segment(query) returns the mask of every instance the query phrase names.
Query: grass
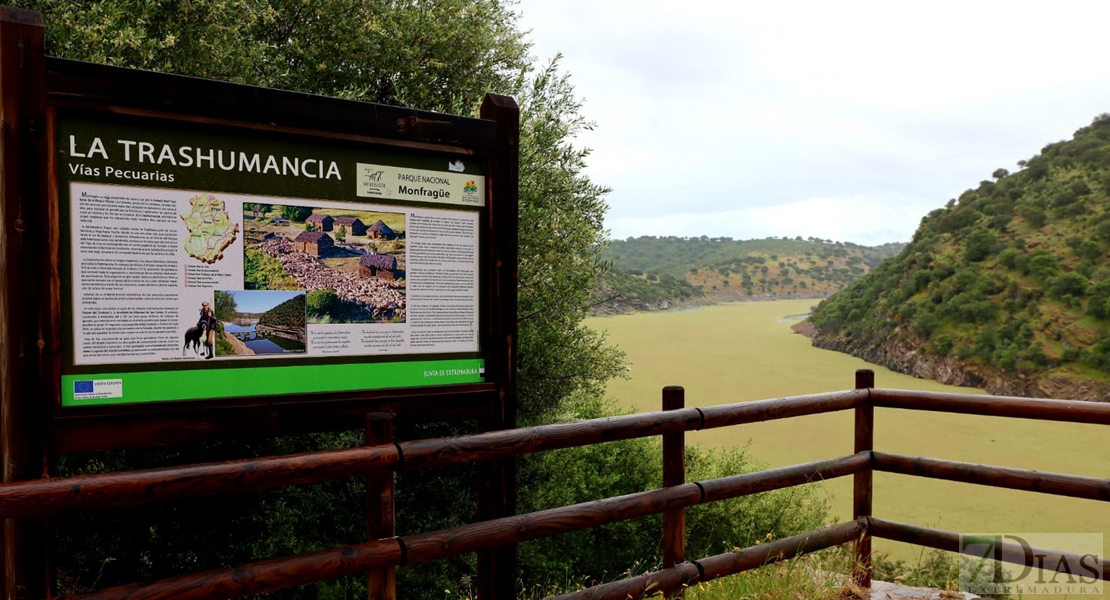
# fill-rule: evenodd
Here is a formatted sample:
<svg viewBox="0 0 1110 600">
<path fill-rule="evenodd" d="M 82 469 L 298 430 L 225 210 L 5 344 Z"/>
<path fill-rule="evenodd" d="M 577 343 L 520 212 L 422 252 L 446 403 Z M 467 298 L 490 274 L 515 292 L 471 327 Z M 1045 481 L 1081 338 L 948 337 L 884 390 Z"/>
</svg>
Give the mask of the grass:
<svg viewBox="0 0 1110 600">
<path fill-rule="evenodd" d="M 751 600 L 769 598 L 788 600 L 845 600 L 850 598 L 865 597 L 854 594 L 850 585 L 851 555 L 845 546 L 797 558 L 692 586 L 687 590 L 686 599 L 691 600 Z"/>
<path fill-rule="evenodd" d="M 659 410 L 661 388 L 667 385 L 684 385 L 687 406 L 702 406 L 852 388 L 856 368 L 874 368 L 878 387 L 983 393 L 901 375 L 844 354 L 813 348 L 809 340 L 788 330 L 792 322 L 784 316 L 806 313 L 813 299 L 716 305 L 692 311 L 648 313 L 588 319 L 587 326 L 607 332 L 609 340 L 625 350 L 631 363 L 630 378 L 611 382 L 607 393 L 624 405 L 642 411 Z M 875 447 L 882 451 L 996 465 L 1110 478 L 1110 433 L 1105 426 L 1043 422 L 952 414 L 876 409 Z M 874 476 L 874 512 L 877 517 L 961 532 L 1088 532 L 1110 534 L 1110 504 L 879 473 Z M 690 433 L 687 441 L 707 446 L 736 447 L 751 441 L 752 458 L 774 467 L 846 455 L 853 451 L 853 417 L 848 411 Z M 845 521 L 851 518 L 851 478 L 843 478 L 824 483 L 834 518 Z M 917 553 L 907 545 L 876 539 L 875 548 L 897 558 L 911 560 Z"/>
<path fill-rule="evenodd" d="M 692 585 L 685 589 L 686 600 L 752 600 L 770 598 L 785 600 L 846 600 L 866 597 L 854 593 L 850 583 L 851 561 L 850 549 L 842 547 L 807 555 L 734 575 Z M 560 584 L 538 585 L 529 590 L 522 590 L 517 594 L 518 599 L 537 600 L 585 588 L 583 582 L 567 581 Z M 469 600 L 473 598 L 471 589 L 465 588 L 445 597 Z M 617 574 L 611 579 L 615 581 L 634 576 L 643 571 L 634 567 L 627 572 Z M 644 598 L 662 598 L 660 593 Z"/>
</svg>

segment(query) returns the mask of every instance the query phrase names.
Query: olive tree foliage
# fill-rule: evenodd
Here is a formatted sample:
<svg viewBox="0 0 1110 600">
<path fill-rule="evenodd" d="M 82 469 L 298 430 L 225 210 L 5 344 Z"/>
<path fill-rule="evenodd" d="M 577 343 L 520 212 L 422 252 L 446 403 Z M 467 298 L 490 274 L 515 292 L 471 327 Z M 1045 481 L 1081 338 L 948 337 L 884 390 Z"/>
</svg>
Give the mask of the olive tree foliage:
<svg viewBox="0 0 1110 600">
<path fill-rule="evenodd" d="M 16 0 L 15 5 L 42 11 L 47 23 L 47 51 L 52 55 L 119 66 L 146 69 L 445 112 L 462 112 L 476 105 L 486 92 L 506 92 L 516 73 L 530 65 L 528 48 L 510 3 L 497 0 L 113 0 L 89 2 L 71 0 Z"/>
<path fill-rule="evenodd" d="M 522 108 L 520 146 L 521 181 L 520 188 L 520 280 L 519 287 L 520 369 L 519 373 L 520 417 L 523 423 L 542 422 L 570 415 L 559 415 L 564 399 L 577 394 L 602 396 L 604 382 L 621 372 L 622 354 L 606 344 L 603 336 L 581 324 L 588 308 L 593 279 L 606 268 L 599 255 L 606 238 L 602 222 L 607 207 L 602 198 L 609 190 L 590 181 L 583 173 L 589 151 L 571 144 L 574 137 L 593 125 L 581 115 L 581 101 L 575 96 L 567 74 L 559 74 L 557 58 L 523 84 L 518 95 Z"/>
</svg>

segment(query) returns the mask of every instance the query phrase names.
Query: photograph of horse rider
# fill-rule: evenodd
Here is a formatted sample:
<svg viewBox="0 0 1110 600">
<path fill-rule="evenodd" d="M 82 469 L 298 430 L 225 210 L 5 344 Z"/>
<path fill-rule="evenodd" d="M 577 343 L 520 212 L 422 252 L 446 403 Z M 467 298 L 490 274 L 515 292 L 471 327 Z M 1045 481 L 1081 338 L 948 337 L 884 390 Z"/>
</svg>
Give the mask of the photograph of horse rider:
<svg viewBox="0 0 1110 600">
<path fill-rule="evenodd" d="M 204 325 L 206 329 L 206 336 L 204 343 L 207 352 L 206 359 L 210 359 L 214 358 L 214 350 L 216 330 L 216 319 L 212 308 L 209 301 L 204 301 L 200 310 L 200 318 L 198 322 L 198 326 Z"/>
</svg>

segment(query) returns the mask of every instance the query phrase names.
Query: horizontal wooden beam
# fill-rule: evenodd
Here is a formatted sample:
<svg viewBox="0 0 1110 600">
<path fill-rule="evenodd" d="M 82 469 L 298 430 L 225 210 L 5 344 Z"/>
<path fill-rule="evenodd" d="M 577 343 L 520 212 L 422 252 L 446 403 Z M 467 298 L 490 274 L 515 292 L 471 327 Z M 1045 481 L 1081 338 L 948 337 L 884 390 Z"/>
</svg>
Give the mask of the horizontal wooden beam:
<svg viewBox="0 0 1110 600">
<path fill-rule="evenodd" d="M 405 458 L 404 470 L 412 470 L 520 455 L 551 450 L 637 438 L 696 429 L 701 425 L 701 416 L 696 408 L 675 411 L 653 412 L 573 422 L 497 431 L 458 437 L 411 441 L 402 444 Z"/>
<path fill-rule="evenodd" d="M 491 121 L 386 105 L 369 103 L 193 77 L 110 66 L 50 57 L 46 60 L 48 102 L 57 105 L 106 109 L 115 112 L 131 109 L 170 114 L 179 119 L 185 116 L 206 117 L 214 119 L 260 123 L 273 130 L 294 129 L 310 130 L 316 135 L 329 132 L 381 139 L 385 141 L 407 140 L 491 151 L 495 149 L 495 123 Z"/>
<path fill-rule="evenodd" d="M 960 553 L 960 533 L 871 518 L 869 528 L 872 536 L 952 552 Z M 1040 564 L 1055 567 L 1049 571 L 1063 572 L 1070 566 L 1079 565 L 1082 557 L 1077 554 L 1033 547 L 1028 551 L 1019 544 L 1003 541 L 1001 545 L 1000 560 L 1013 564 L 1033 566 L 1036 557 L 1044 557 Z M 1104 559 L 1098 559 L 1097 569 L 1103 581 L 1110 580 L 1110 564 Z M 976 553 L 964 552 L 969 555 L 979 557 Z"/>
<path fill-rule="evenodd" d="M 789 537 L 737 551 L 699 560 L 706 581 L 738 573 L 780 560 L 786 559 L 853 541 L 865 532 L 867 526 L 861 521 L 852 521 Z"/>
<path fill-rule="evenodd" d="M 59 512 L 129 506 L 163 500 L 215 495 L 349 478 L 393 469 L 401 461 L 396 445 L 387 445 L 176 467 L 25 481 L 0 485 L 0 514 L 9 517 L 50 514 Z"/>
<path fill-rule="evenodd" d="M 702 429 L 708 429 L 727 426 L 782 419 L 852 409 L 865 404 L 868 400 L 868 390 L 862 389 L 788 397 L 748 402 L 744 402 L 700 408 L 705 418 Z"/>
<path fill-rule="evenodd" d="M 846 543 L 858 538 L 866 528 L 862 521 L 853 521 L 797 535 L 731 552 L 677 565 L 672 568 L 560 595 L 548 600 L 617 600 L 636 599 L 661 594 L 668 596 L 683 587 L 750 570 L 772 563 Z"/>
<path fill-rule="evenodd" d="M 364 573 L 376 566 L 396 565 L 402 562 L 404 550 L 397 538 L 393 538 L 302 555 L 252 563 L 229 569 L 219 569 L 150 582 L 113 587 L 89 594 L 61 596 L 61 600 L 128 600 L 149 599 L 208 600 L 212 598 L 239 598 L 307 584 L 319 581 Z"/>
<path fill-rule="evenodd" d="M 951 393 L 899 390 L 875 388 L 870 390 L 873 404 L 877 407 L 895 408 L 1041 420 L 1110 425 L 1110 403 L 1067 400 L 1052 400 L 999 396 L 957 394 Z"/>
<path fill-rule="evenodd" d="M 870 468 L 871 457 L 869 452 L 861 452 L 856 454 L 823 461 L 819 461 L 714 479 L 700 483 L 704 493 L 703 502 L 711 502 L 733 498 L 770 490 L 818 482 L 855 474 Z"/>
<path fill-rule="evenodd" d="M 1110 480 L 1088 477 L 936 459 L 874 452 L 874 469 L 878 471 L 953 481 L 1002 488 L 1105 501 L 1110 501 Z"/>
</svg>

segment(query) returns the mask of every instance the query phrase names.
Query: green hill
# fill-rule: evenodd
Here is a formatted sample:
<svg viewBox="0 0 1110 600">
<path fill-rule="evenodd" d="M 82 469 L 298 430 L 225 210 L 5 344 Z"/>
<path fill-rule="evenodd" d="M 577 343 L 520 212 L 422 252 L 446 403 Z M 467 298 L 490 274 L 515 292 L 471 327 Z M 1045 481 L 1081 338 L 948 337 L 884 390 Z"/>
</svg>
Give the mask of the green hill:
<svg viewBox="0 0 1110 600">
<path fill-rule="evenodd" d="M 910 244 L 896 257 L 820 304 L 811 319 L 818 329 L 816 344 L 857 354 L 907 372 L 983 386 L 996 392 L 1106 399 L 1110 377 L 1110 227 L 1110 115 L 1104 114 L 1077 132 L 1072 140 L 1049 144 L 1012 174 L 1000 168 L 987 180 L 924 217 Z"/>
<path fill-rule="evenodd" d="M 303 293 L 279 304 L 261 315 L 258 324 L 277 328 L 296 329 L 304 330 L 306 323 L 306 299 Z"/>
<path fill-rule="evenodd" d="M 594 291 L 595 312 L 625 312 L 629 310 L 652 310 L 692 304 L 777 298 L 824 298 L 848 285 L 897 253 L 905 245 L 895 243 L 872 247 L 815 238 L 771 238 L 756 240 L 735 240 L 725 237 L 642 237 L 614 241 L 603 251 L 602 258 L 613 263 L 613 269 L 599 278 Z"/>
</svg>

